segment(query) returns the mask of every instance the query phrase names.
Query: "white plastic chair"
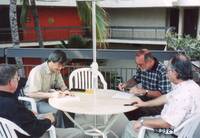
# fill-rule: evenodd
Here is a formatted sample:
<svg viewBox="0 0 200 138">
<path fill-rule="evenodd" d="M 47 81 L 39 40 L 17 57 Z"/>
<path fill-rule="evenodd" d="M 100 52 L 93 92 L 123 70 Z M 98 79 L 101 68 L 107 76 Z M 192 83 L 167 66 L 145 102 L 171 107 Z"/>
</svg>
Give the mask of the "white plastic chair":
<svg viewBox="0 0 200 138">
<path fill-rule="evenodd" d="M 31 103 L 30 104 L 32 112 L 33 110 L 36 114 L 37 112 L 38 114 L 37 109 L 36 101 L 32 98 L 19 96 L 18 99 L 19 100 L 27 102 Z M 55 128 L 52 124 L 51 127 L 46 131 L 49 132 L 50 138 L 56 138 L 56 133 Z"/>
<path fill-rule="evenodd" d="M 187 120 L 183 123 L 177 128 L 172 131 L 173 130 L 166 130 L 164 134 L 174 134 L 176 135 L 178 131 L 179 133 L 178 138 L 193 138 L 193 136 L 195 132 L 195 131 L 199 131 L 200 128 L 198 128 L 200 123 L 200 115 L 198 115 L 200 114 L 196 115 Z M 138 136 L 138 138 L 144 138 L 145 136 L 146 131 L 154 131 L 156 134 L 155 129 L 149 127 L 143 126 L 140 130 Z M 161 132 L 163 132 L 162 130 L 161 128 Z M 198 137 L 200 137 L 199 135 Z"/>
<path fill-rule="evenodd" d="M 70 74 L 69 79 L 69 89 L 75 88 L 76 89 L 92 89 L 93 87 L 93 82 L 92 80 L 93 72 L 91 68 L 80 68 L 75 70 Z M 103 86 L 103 89 L 107 89 L 107 84 L 102 74 L 100 73 L 102 72 L 97 71 L 98 81 L 99 79 Z"/>
<path fill-rule="evenodd" d="M 69 77 L 69 89 L 75 88 L 76 89 L 92 89 L 93 87 L 93 82 L 92 77 L 93 79 L 93 73 L 92 68 L 80 68 L 78 69 L 77 69 L 73 71 L 72 72 Z M 103 89 L 107 89 L 107 84 L 103 76 L 100 71 L 97 71 L 98 83 L 99 84 L 101 83 L 103 88 Z M 83 119 L 84 117 L 84 120 L 88 120 L 86 116 L 87 115 L 78 115 L 78 119 L 79 118 Z M 106 115 L 104 119 L 103 120 L 105 125 L 108 120 L 108 117 L 110 117 Z M 113 131 L 110 131 L 116 138 L 117 136 Z M 97 122 L 97 119 L 95 115 L 95 122 Z M 87 126 L 87 125 L 88 124 L 84 125 Z M 100 79 L 100 83 L 99 81 Z M 99 85 L 98 86 L 99 89 Z"/>
<path fill-rule="evenodd" d="M 8 120 L 4 118 L 0 117 L 0 137 L 3 138 L 18 138 L 16 132 L 16 131 L 24 135 L 29 136 L 30 136 L 30 135 L 17 125 L 9 120 Z"/>
<path fill-rule="evenodd" d="M 27 102 L 30 104 L 30 110 L 36 113 L 38 113 L 37 108 L 36 102 L 35 99 L 28 97 L 24 96 L 23 87 L 24 87 L 26 82 L 23 81 L 23 85 L 22 83 L 20 87 L 22 88 L 19 88 L 20 94 L 21 95 L 23 96 L 18 96 L 18 100 L 22 101 Z M 53 125 L 46 131 L 49 132 L 50 138 L 56 138 L 56 133 L 55 128 Z"/>
</svg>

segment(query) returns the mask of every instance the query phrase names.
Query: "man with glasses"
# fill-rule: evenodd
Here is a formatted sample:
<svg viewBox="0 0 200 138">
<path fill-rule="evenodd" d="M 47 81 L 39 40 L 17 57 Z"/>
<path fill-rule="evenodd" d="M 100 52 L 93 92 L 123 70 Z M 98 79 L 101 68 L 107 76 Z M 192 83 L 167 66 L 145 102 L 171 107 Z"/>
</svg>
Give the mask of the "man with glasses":
<svg viewBox="0 0 200 138">
<path fill-rule="evenodd" d="M 171 91 L 171 85 L 169 81 L 166 76 L 166 70 L 165 66 L 158 61 L 152 54 L 149 50 L 145 49 L 143 49 L 136 52 L 136 54 L 135 61 L 137 65 L 137 68 L 136 75 L 131 78 L 131 79 L 124 83 L 120 83 L 118 86 L 119 90 L 123 91 L 125 89 L 130 89 L 129 92 L 133 93 L 141 98 L 142 100 L 147 101 L 155 98 L 167 93 Z M 142 116 L 147 116 L 156 115 L 160 114 L 161 110 L 162 110 L 163 106 L 160 106 L 156 107 L 148 107 L 140 108 L 136 110 L 129 112 L 125 113 L 125 114 L 129 120 L 136 120 Z"/>
<path fill-rule="evenodd" d="M 72 127 L 73 123 L 65 116 L 63 112 L 59 111 L 58 113 L 56 108 L 54 108 L 48 104 L 48 98 L 65 96 L 66 94 L 70 94 L 65 84 L 61 74 L 60 72 L 64 67 L 67 61 L 67 59 L 66 55 L 63 51 L 59 50 L 55 50 L 54 52 L 49 55 L 47 62 L 44 62 L 44 63 L 33 68 L 29 74 L 29 76 L 26 85 L 24 89 L 25 95 L 36 99 L 37 103 L 37 108 L 39 113 L 49 113 L 49 112 L 53 113 L 57 113 L 56 126 L 57 127 Z M 74 117 L 74 114 L 70 113 L 71 116 Z"/>
<path fill-rule="evenodd" d="M 171 92 L 161 96 L 153 100 L 147 101 L 145 102 L 139 99 L 136 101 L 134 101 L 136 106 L 140 108 L 145 107 L 151 107 L 155 106 L 164 105 L 164 107 L 160 115 L 161 116 L 149 117 L 143 118 L 137 121 L 131 121 L 127 126 L 125 130 L 122 138 L 136 138 L 138 134 L 139 129 L 143 126 L 145 126 L 153 128 L 170 128 L 171 130 L 175 129 L 181 125 L 187 120 L 194 116 L 199 114 L 200 112 L 200 89 L 199 85 L 195 83 L 192 79 L 192 66 L 191 62 L 187 56 L 180 54 L 177 55 L 171 59 L 167 70 L 167 75 L 169 79 L 174 85 L 173 89 Z M 165 135 L 162 133 L 152 133 L 148 130 L 145 136 L 145 137 L 152 138 L 159 138 L 164 137 L 166 138 L 173 137 L 175 136 L 169 135 Z M 177 132 L 176 135 L 180 135 L 180 132 Z M 192 138 L 194 136 L 188 136 L 188 138 Z"/>
<path fill-rule="evenodd" d="M 43 119 L 37 119 L 37 118 L 34 113 L 27 109 L 24 105 L 20 103 L 14 94 L 17 88 L 18 84 L 19 78 L 16 67 L 12 65 L 1 64 L 0 67 L 0 117 L 6 118 L 7 119 L 15 123 L 28 133 L 31 136 L 25 136 L 17 132 L 17 136 L 20 138 L 40 137 L 44 138 L 48 138 L 49 136 L 45 133 L 51 126 L 51 125 L 54 121 L 55 120 L 53 115 L 51 114 L 47 114 L 43 115 Z M 75 138 L 81 138 L 85 136 L 83 134 L 80 130 L 73 128 L 64 129 L 60 128 L 56 128 L 56 134 L 57 138 L 68 138 L 66 137 Z M 0 132 L 0 137 L 2 136 Z"/>
</svg>

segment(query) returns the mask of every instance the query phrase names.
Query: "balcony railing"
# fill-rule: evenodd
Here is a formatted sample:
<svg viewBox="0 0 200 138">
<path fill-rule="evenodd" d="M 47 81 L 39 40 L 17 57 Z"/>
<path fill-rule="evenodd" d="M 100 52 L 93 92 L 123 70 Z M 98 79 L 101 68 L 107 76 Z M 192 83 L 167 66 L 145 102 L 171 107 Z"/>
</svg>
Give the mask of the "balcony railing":
<svg viewBox="0 0 200 138">
<path fill-rule="evenodd" d="M 133 57 L 134 57 L 137 50 L 128 50 L 98 49 L 97 52 L 97 57 L 99 65 L 99 70 L 101 71 L 105 78 L 108 84 L 108 88 L 110 88 L 115 89 L 117 84 L 120 82 L 123 82 L 127 80 L 132 77 L 133 74 L 135 74 L 136 69 L 132 67 L 125 66 L 120 65 L 122 66 L 115 65 L 117 66 L 112 66 L 108 64 L 106 64 L 106 61 L 111 60 L 130 60 L 129 64 L 133 65 Z M 14 58 L 17 57 L 23 58 L 23 64 L 25 71 L 27 77 L 29 73 L 32 68 L 42 62 L 41 58 L 46 59 L 51 52 L 55 50 L 54 48 L 0 48 L 0 63 L 14 64 L 15 63 Z M 69 63 L 62 72 L 62 73 L 65 78 L 67 84 L 68 77 L 69 75 L 74 69 L 82 67 L 87 67 L 91 64 L 92 60 L 92 49 L 59 49 L 62 50 L 68 55 L 68 59 L 71 59 Z M 176 52 L 174 51 L 168 51 L 154 50 L 156 51 L 152 51 L 153 55 L 159 59 L 160 61 L 167 60 L 168 60 L 176 54 Z M 196 65 L 193 72 L 196 77 L 195 79 L 200 85 L 200 68 Z"/>
<path fill-rule="evenodd" d="M 121 26 L 109 26 L 108 29 L 108 39 L 113 39 L 132 40 L 147 40 L 156 41 L 165 40 L 165 33 L 167 29 L 166 27 L 141 27 Z M 71 36 L 76 35 L 80 35 L 87 38 L 91 38 L 91 34 L 90 29 L 89 27 L 73 26 L 63 26 L 61 27 L 41 27 L 44 42 L 45 41 L 55 41 L 68 40 Z M 19 28 L 20 43 L 21 42 L 37 42 L 36 32 L 35 34 L 34 28 L 24 28 L 26 29 Z M 11 32 L 10 28 L 0 28 L 0 43 L 11 43 Z"/>
<path fill-rule="evenodd" d="M 131 78 L 134 73 L 135 75 L 136 69 L 134 68 L 125 68 L 109 67 L 101 66 L 100 65 L 99 70 L 103 75 L 107 83 L 109 89 L 117 89 L 117 85 L 121 82 L 127 81 L 127 80 Z M 86 67 L 90 67 L 88 66 L 69 66 L 69 65 L 65 67 L 61 72 L 66 84 L 68 85 L 69 76 L 72 71 L 78 68 Z M 35 65 L 24 65 L 24 69 L 27 77 L 30 71 Z"/>
<path fill-rule="evenodd" d="M 118 39 L 135 40 L 154 40 L 152 41 L 161 40 L 165 40 L 165 35 L 167 28 L 165 27 L 139 27 L 123 26 L 111 26 L 107 29 L 109 29 L 109 38 L 112 39 Z"/>
</svg>

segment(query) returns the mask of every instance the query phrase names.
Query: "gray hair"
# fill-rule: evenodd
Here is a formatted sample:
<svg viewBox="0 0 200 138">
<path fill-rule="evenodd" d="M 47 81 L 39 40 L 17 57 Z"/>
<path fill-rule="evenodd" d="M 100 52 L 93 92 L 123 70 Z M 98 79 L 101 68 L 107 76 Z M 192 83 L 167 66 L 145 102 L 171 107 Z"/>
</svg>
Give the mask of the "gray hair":
<svg viewBox="0 0 200 138">
<path fill-rule="evenodd" d="M 17 70 L 16 66 L 12 65 L 4 64 L 0 64 L 0 85 L 7 85 L 9 81 L 13 78 L 14 78 L 15 74 L 16 74 Z"/>
</svg>

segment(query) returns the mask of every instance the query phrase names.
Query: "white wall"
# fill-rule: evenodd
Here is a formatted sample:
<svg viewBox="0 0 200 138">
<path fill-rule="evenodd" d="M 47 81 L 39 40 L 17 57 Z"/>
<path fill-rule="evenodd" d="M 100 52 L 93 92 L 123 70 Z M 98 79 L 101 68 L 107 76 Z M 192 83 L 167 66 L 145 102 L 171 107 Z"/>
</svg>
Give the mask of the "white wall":
<svg viewBox="0 0 200 138">
<path fill-rule="evenodd" d="M 166 9 L 164 8 L 141 8 L 129 9 L 122 8 L 124 9 L 107 9 L 109 15 L 110 23 L 111 26 L 156 26 L 165 27 L 166 21 Z"/>
<path fill-rule="evenodd" d="M 177 0 L 177 5 L 180 6 L 187 7 L 192 6 L 196 6 L 194 7 L 199 6 L 200 6 L 200 0 Z"/>
</svg>

